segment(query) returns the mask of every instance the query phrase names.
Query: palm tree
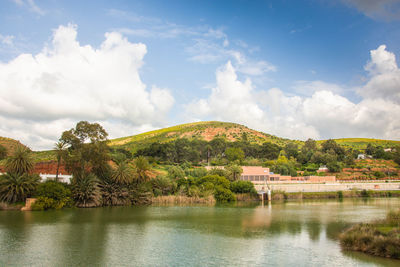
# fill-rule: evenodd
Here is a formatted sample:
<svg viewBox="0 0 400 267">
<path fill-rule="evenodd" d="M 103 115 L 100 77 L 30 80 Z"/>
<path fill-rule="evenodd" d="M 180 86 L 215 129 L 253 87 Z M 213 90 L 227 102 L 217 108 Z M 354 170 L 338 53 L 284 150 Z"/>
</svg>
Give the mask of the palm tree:
<svg viewBox="0 0 400 267">
<path fill-rule="evenodd" d="M 83 174 L 85 175 L 73 177 L 72 186 L 74 198 L 78 207 L 95 207 L 101 205 L 101 193 L 97 177 L 93 174 Z"/>
<path fill-rule="evenodd" d="M 54 149 L 56 153 L 57 161 L 57 167 L 56 176 L 55 180 L 58 181 L 59 169 L 61 161 L 61 160 L 64 156 L 65 155 L 66 147 L 67 146 L 65 142 L 62 141 L 58 141 L 60 142 L 55 143 Z"/>
<path fill-rule="evenodd" d="M 35 191 L 37 185 L 39 184 L 40 178 L 38 175 L 19 174 L 20 173 L 11 172 L 0 176 L 0 201 L 3 201 L 11 203 L 23 201 Z"/>
<path fill-rule="evenodd" d="M 136 173 L 137 183 L 141 183 L 146 181 L 148 178 L 148 176 L 147 172 L 151 170 L 151 167 L 148 161 L 145 157 L 141 156 L 137 157 L 134 163 L 134 165 Z"/>
<path fill-rule="evenodd" d="M 130 204 L 129 193 L 127 189 L 128 188 L 122 187 L 120 185 L 111 180 L 105 180 L 100 183 L 102 198 L 102 202 L 104 206 L 126 205 Z"/>
<path fill-rule="evenodd" d="M 134 174 L 131 166 L 125 161 L 121 161 L 117 163 L 117 167 L 114 169 L 113 170 L 111 176 L 112 180 L 120 184 L 128 184 L 132 182 L 133 180 Z"/>
<path fill-rule="evenodd" d="M 20 175 L 30 173 L 33 169 L 34 166 L 32 157 L 31 156 L 30 151 L 26 148 L 22 146 L 17 146 L 12 156 L 8 158 L 5 165 L 7 172 L 16 174 Z"/>
</svg>

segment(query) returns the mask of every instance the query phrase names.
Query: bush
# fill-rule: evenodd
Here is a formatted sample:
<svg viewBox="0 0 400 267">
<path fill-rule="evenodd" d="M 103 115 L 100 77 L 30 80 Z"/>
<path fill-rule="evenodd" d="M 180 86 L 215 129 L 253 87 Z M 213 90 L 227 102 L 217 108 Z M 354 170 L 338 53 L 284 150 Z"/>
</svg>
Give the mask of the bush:
<svg viewBox="0 0 400 267">
<path fill-rule="evenodd" d="M 228 202 L 232 202 L 236 201 L 236 198 L 234 194 L 228 189 L 221 186 L 216 186 L 215 188 L 214 197 L 217 202 L 222 202 L 220 203 Z"/>
<path fill-rule="evenodd" d="M 71 206 L 71 199 L 72 195 L 71 191 L 67 186 L 67 185 L 59 182 L 53 181 L 46 181 L 46 182 L 39 184 L 35 194 L 38 199 L 34 204 L 35 210 L 60 209 L 66 206 Z"/>
<path fill-rule="evenodd" d="M 339 162 L 335 161 L 331 161 L 326 164 L 327 167 L 330 172 L 340 172 L 342 168 L 341 169 L 341 164 Z"/>
<path fill-rule="evenodd" d="M 379 171 L 376 171 L 372 174 L 377 178 L 384 178 L 385 176 L 385 174 L 384 173 Z"/>
<path fill-rule="evenodd" d="M 185 169 L 185 173 L 187 176 L 196 177 L 194 178 L 199 178 L 207 175 L 207 169 L 203 167 L 199 168 L 195 168 L 189 169 Z"/>
<path fill-rule="evenodd" d="M 208 175 L 198 179 L 197 184 L 200 185 L 207 182 L 211 183 L 215 186 L 220 186 L 225 188 L 228 189 L 230 188 L 230 182 L 227 178 L 217 175 Z"/>
<path fill-rule="evenodd" d="M 38 197 L 36 201 L 31 205 L 32 210 L 37 211 L 52 209 L 60 209 L 64 207 L 66 203 L 54 200 L 54 199 L 46 197 Z M 67 201 L 69 202 L 69 198 Z"/>
<path fill-rule="evenodd" d="M 253 183 L 249 181 L 239 181 L 232 182 L 230 186 L 230 190 L 235 193 L 246 193 L 257 194 L 257 191 L 256 191 Z"/>
<path fill-rule="evenodd" d="M 168 176 L 169 178 L 174 180 L 177 179 L 181 179 L 185 177 L 185 173 L 181 167 L 177 166 L 173 166 L 168 169 Z"/>
<path fill-rule="evenodd" d="M 161 195 L 165 195 L 172 194 L 176 191 L 177 185 L 177 183 L 168 178 L 164 176 L 159 176 L 154 179 L 151 180 L 152 187 L 154 195 L 156 196 Z"/>
</svg>

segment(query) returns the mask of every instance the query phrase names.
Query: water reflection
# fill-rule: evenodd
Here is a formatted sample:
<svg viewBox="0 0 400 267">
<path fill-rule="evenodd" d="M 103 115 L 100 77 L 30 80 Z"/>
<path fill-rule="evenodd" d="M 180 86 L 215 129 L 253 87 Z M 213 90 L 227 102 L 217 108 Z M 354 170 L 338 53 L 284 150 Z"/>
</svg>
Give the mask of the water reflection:
<svg viewBox="0 0 400 267">
<path fill-rule="evenodd" d="M 37 212 L 24 212 L 8 211 L 0 212 L 0 265 L 60 265 L 64 266 L 81 265 L 191 265 L 205 261 L 205 265 L 218 265 L 222 264 L 243 265 L 263 265 L 267 262 L 286 265 L 294 265 L 300 262 L 321 265 L 329 265 L 333 262 L 344 264 L 367 265 L 371 261 L 376 264 L 392 265 L 393 261 L 358 254 L 341 252 L 337 239 L 340 232 L 353 223 L 383 218 L 388 210 L 400 204 L 400 199 L 371 199 L 367 200 L 318 201 L 286 202 L 262 205 L 236 205 L 179 207 L 175 206 L 143 207 L 123 207 L 88 209 L 74 209 L 59 211 Z M 324 256 L 333 260 L 328 261 Z"/>
</svg>

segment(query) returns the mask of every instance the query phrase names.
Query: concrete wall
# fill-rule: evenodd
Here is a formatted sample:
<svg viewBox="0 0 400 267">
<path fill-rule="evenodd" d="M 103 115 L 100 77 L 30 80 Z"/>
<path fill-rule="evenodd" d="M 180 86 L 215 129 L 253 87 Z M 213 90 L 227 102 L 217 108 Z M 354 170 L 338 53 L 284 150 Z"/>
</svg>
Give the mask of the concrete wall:
<svg viewBox="0 0 400 267">
<path fill-rule="evenodd" d="M 289 193 L 292 192 L 322 192 L 343 191 L 356 189 L 359 190 L 400 190 L 400 183 L 383 183 L 376 182 L 372 183 L 341 183 L 319 184 L 305 184 L 307 183 L 301 184 L 268 184 L 272 191 L 284 191 Z M 266 186 L 260 184 L 255 186 L 256 190 L 266 190 Z"/>
</svg>

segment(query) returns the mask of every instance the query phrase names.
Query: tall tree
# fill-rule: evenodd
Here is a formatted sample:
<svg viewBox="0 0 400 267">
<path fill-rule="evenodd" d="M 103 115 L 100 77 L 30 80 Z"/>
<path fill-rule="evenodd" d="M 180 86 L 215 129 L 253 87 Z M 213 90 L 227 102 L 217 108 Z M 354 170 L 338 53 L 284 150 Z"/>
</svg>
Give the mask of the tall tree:
<svg viewBox="0 0 400 267">
<path fill-rule="evenodd" d="M 239 180 L 241 173 L 242 175 L 243 170 L 240 166 L 236 165 L 230 165 L 226 167 L 227 175 L 229 177 L 227 177 L 230 181 L 234 181 Z"/>
<path fill-rule="evenodd" d="M 86 121 L 82 121 L 77 123 L 76 127 L 64 132 L 63 133 L 59 141 L 66 144 L 68 148 L 64 158 L 67 169 L 77 177 L 85 177 L 84 172 L 92 172 L 98 176 L 101 176 L 107 166 L 107 162 L 110 158 L 109 153 L 109 149 L 106 142 L 108 134 L 100 124 L 96 123 L 90 123 Z"/>
<path fill-rule="evenodd" d="M 65 156 L 66 148 L 67 146 L 65 142 L 60 141 L 56 143 L 55 144 L 54 149 L 56 153 L 57 161 L 57 166 L 56 177 L 56 181 L 58 181 L 59 170 L 62 158 Z"/>
</svg>

